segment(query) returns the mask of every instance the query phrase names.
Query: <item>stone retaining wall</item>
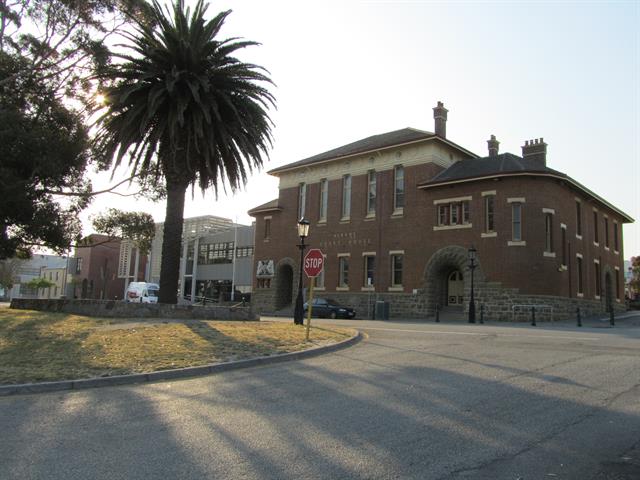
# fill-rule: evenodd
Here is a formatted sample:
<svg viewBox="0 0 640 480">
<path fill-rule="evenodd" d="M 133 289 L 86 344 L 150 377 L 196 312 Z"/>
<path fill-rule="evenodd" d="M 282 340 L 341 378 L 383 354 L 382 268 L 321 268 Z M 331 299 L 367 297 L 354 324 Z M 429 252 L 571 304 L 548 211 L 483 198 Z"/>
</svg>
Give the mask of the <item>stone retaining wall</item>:
<svg viewBox="0 0 640 480">
<path fill-rule="evenodd" d="M 182 319 L 223 320 L 250 321 L 257 321 L 258 317 L 253 312 L 251 307 L 198 306 L 184 305 L 127 303 L 122 301 L 108 300 L 72 299 L 12 299 L 10 308 L 35 310 L 51 312 L 60 312 L 97 317 L 120 318 L 149 318 Z"/>
</svg>

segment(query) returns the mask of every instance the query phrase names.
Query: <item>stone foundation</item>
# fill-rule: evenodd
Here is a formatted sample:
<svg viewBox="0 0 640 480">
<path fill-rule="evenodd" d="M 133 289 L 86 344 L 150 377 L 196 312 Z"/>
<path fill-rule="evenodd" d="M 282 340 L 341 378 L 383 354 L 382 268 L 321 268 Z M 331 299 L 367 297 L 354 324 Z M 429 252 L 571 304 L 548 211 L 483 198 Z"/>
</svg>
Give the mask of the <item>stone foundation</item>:
<svg viewBox="0 0 640 480">
<path fill-rule="evenodd" d="M 96 317 L 119 318 L 147 318 L 180 319 L 223 320 L 248 321 L 255 321 L 259 318 L 254 314 L 251 307 L 198 306 L 186 305 L 154 304 L 128 303 L 121 301 L 108 300 L 74 299 L 12 299 L 10 307 L 16 309 L 26 309 L 53 312 L 59 312 Z"/>
</svg>

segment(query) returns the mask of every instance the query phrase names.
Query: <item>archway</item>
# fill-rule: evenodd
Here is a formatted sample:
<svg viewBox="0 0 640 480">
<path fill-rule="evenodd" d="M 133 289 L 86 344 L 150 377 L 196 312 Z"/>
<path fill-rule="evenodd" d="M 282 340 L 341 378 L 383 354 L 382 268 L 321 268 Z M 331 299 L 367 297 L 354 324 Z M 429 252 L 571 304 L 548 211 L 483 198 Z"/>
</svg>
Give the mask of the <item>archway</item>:
<svg viewBox="0 0 640 480">
<path fill-rule="evenodd" d="M 278 265 L 276 273 L 276 291 L 275 306 L 276 310 L 280 310 L 284 308 L 292 306 L 293 290 L 293 269 L 291 265 L 287 263 L 283 263 Z"/>
<path fill-rule="evenodd" d="M 427 316 L 435 315 L 436 304 L 440 307 L 451 306 L 459 308 L 466 307 L 471 281 L 471 275 L 468 265 L 468 249 L 460 246 L 447 246 L 436 251 L 427 262 L 424 275 L 426 298 L 426 306 Z M 484 277 L 478 261 L 474 276 L 476 282 L 482 281 Z"/>
</svg>

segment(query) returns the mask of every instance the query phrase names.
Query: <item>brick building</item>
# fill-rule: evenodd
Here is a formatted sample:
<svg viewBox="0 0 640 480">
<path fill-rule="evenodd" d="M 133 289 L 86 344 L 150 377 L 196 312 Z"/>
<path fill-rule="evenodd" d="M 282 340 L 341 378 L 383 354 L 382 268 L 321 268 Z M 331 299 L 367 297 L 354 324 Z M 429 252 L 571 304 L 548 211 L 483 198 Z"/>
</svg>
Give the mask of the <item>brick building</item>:
<svg viewBox="0 0 640 480">
<path fill-rule="evenodd" d="M 622 224 L 634 221 L 629 216 L 565 174 L 548 167 L 544 139 L 526 141 L 521 156 L 499 152 L 499 143 L 492 134 L 488 144 L 488 155 L 480 157 L 446 138 L 447 110 L 440 101 L 434 109 L 435 133 L 406 129 L 373 136 L 270 171 L 279 178 L 279 197 L 248 212 L 256 218 L 255 259 L 261 270 L 254 281 L 253 302 L 257 311 L 273 311 L 288 308 L 296 297 L 299 257 L 296 223 L 302 216 L 311 222 L 308 244 L 322 249 L 326 256 L 325 272 L 318 282 L 322 294 L 358 308 L 360 318 L 367 315 L 374 300 L 389 301 L 392 318 L 426 318 L 434 314 L 436 306 L 462 310 L 468 308 L 471 278 L 467 250 L 473 245 L 477 251 L 477 267 L 474 272 L 476 298 L 491 319 L 512 319 L 524 306 L 539 305 L 541 314 L 560 318 L 573 315 L 578 305 L 586 315 L 624 306 Z"/>
<path fill-rule="evenodd" d="M 84 299 L 123 299 L 126 279 L 118 277 L 118 265 L 120 253 L 121 240 L 98 234 L 92 234 L 83 239 L 87 247 L 76 248 L 75 257 L 73 265 L 69 272 L 72 276 L 73 290 L 73 297 Z M 138 268 L 137 280 L 142 281 L 145 277 L 147 255 L 141 255 Z M 132 276 L 133 281 L 133 272 L 130 272 Z"/>
</svg>

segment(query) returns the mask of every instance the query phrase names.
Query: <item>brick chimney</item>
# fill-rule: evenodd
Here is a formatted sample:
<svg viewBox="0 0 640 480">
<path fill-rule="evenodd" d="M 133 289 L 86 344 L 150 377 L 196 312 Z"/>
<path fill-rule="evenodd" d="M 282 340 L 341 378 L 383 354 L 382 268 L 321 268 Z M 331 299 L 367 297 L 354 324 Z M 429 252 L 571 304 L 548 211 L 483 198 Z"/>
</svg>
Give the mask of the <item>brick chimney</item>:
<svg viewBox="0 0 640 480">
<path fill-rule="evenodd" d="M 491 135 L 491 138 L 487 141 L 488 147 L 489 156 L 494 157 L 498 155 L 500 142 L 496 140 L 496 139 L 495 135 Z"/>
<path fill-rule="evenodd" d="M 433 108 L 434 113 L 435 127 L 435 134 L 443 138 L 446 138 L 446 126 L 447 116 L 448 110 L 444 106 L 442 102 L 438 101 L 437 106 Z"/>
<path fill-rule="evenodd" d="M 546 162 L 547 144 L 544 142 L 542 137 L 538 139 L 525 141 L 525 144 L 522 148 L 522 157 L 525 159 L 531 159 L 539 162 L 546 167 Z"/>
</svg>

